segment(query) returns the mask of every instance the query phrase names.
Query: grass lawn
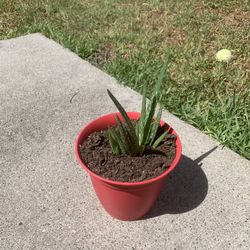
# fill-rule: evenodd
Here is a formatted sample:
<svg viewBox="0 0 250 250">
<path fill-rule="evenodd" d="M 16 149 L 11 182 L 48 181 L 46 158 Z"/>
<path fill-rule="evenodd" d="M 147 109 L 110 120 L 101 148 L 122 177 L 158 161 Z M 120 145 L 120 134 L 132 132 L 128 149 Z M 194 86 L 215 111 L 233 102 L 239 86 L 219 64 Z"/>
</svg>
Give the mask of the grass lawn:
<svg viewBox="0 0 250 250">
<path fill-rule="evenodd" d="M 112 75 L 125 84 L 136 90 L 141 92 L 141 86 L 146 83 L 153 87 L 159 73 L 166 51 L 170 50 L 172 54 L 172 60 L 169 70 L 169 77 L 164 87 L 164 97 L 163 104 L 165 108 L 182 119 L 199 128 L 222 143 L 245 157 L 250 159 L 250 33 L 250 4 L 248 0 L 229 0 L 225 1 L 215 0 L 186 0 L 164 1 L 155 0 L 145 1 L 81 0 L 46 0 L 0 0 L 0 39 L 7 39 L 35 32 L 40 32 L 75 52 L 81 57 L 88 60 Z M 230 49 L 235 57 L 229 64 L 215 61 L 215 52 L 223 48 Z"/>
</svg>

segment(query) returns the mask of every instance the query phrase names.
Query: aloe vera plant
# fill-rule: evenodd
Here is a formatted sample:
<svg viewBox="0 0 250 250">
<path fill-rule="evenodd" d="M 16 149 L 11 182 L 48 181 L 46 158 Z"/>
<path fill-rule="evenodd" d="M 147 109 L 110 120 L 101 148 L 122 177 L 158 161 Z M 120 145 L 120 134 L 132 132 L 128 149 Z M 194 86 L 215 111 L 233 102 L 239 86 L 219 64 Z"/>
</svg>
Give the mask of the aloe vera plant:
<svg viewBox="0 0 250 250">
<path fill-rule="evenodd" d="M 157 138 L 157 133 L 159 126 L 162 113 L 162 109 L 160 107 L 156 115 L 157 105 L 160 101 L 161 97 L 161 88 L 163 81 L 168 66 L 169 60 L 169 56 L 162 68 L 158 79 L 156 85 L 155 90 L 148 104 L 146 96 L 147 88 L 144 84 L 140 119 L 134 124 L 129 118 L 125 110 L 119 102 L 109 90 L 107 90 L 108 94 L 120 113 L 123 119 L 123 122 L 116 114 L 117 127 L 113 127 L 108 130 L 108 137 L 110 145 L 114 154 L 125 154 L 133 156 L 142 155 L 146 147 L 156 148 L 162 141 L 166 137 L 167 132 L 165 132 L 158 137 Z"/>
</svg>

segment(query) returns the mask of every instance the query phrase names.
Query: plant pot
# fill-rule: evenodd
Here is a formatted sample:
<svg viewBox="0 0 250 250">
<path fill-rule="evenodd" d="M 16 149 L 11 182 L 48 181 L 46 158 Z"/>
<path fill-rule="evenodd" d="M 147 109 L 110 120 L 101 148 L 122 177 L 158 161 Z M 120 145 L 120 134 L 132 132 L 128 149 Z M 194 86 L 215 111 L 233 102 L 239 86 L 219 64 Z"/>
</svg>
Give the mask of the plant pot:
<svg viewBox="0 0 250 250">
<path fill-rule="evenodd" d="M 95 174 L 85 165 L 80 156 L 79 151 L 79 146 L 93 132 L 107 129 L 111 126 L 117 125 L 115 114 L 116 114 L 121 118 L 120 113 L 111 113 L 95 119 L 82 129 L 79 134 L 75 143 L 75 153 L 78 161 L 82 168 L 86 170 L 89 174 L 96 193 L 101 203 L 107 212 L 112 216 L 118 219 L 127 221 L 139 219 L 149 211 L 155 202 L 162 188 L 166 176 L 175 168 L 181 157 L 181 143 L 179 138 L 175 131 L 168 125 L 162 121 L 161 121 L 160 125 L 165 127 L 173 134 L 177 135 L 176 144 L 176 155 L 170 167 L 162 174 L 154 178 L 145 181 L 129 183 L 130 182 L 120 182 L 109 180 Z M 140 113 L 134 112 L 126 112 L 131 120 L 138 120 L 140 116 Z"/>
</svg>

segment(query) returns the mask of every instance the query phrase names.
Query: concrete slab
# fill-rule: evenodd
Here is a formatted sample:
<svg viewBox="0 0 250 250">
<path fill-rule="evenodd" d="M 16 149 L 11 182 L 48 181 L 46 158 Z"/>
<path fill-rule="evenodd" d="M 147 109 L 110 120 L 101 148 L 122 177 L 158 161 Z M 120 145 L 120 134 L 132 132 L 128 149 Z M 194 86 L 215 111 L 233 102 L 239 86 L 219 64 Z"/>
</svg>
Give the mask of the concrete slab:
<svg viewBox="0 0 250 250">
<path fill-rule="evenodd" d="M 73 150 L 74 141 L 81 127 L 97 116 L 116 110 L 106 93 L 108 87 L 128 110 L 140 110 L 140 95 L 129 89 L 117 84 L 116 80 L 78 57 L 63 47 L 39 34 L 35 34 L 0 42 L 0 52 L 0 171 L 1 175 L 0 218 L 1 249 L 212 249 L 250 249 L 250 162 L 228 149 L 220 147 L 219 143 L 165 111 L 163 118 L 175 128 L 180 135 L 183 143 L 183 157 L 179 166 L 167 179 L 165 187 L 155 207 L 143 220 L 131 222 L 121 222 L 110 217 L 101 207 L 92 189 L 89 178 L 76 162 Z"/>
</svg>

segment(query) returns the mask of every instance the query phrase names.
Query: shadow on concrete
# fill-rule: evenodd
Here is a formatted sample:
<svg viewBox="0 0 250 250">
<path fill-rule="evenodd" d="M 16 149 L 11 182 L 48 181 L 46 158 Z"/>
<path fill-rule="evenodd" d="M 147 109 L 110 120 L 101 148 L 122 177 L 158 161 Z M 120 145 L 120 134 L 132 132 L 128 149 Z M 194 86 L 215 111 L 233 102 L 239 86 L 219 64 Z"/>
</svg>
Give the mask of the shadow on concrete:
<svg viewBox="0 0 250 250">
<path fill-rule="evenodd" d="M 155 205 L 147 215 L 141 219 L 146 219 L 159 216 L 165 214 L 175 214 L 184 213 L 189 211 L 195 208 L 200 205 L 205 198 L 207 194 L 208 188 L 208 181 L 205 174 L 201 168 L 202 164 L 201 161 L 216 149 L 217 147 L 213 148 L 201 156 L 194 160 L 191 159 L 184 155 L 182 155 L 181 160 L 179 164 L 169 175 L 166 179 L 166 181 L 162 191 Z"/>
</svg>

